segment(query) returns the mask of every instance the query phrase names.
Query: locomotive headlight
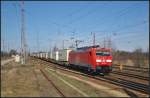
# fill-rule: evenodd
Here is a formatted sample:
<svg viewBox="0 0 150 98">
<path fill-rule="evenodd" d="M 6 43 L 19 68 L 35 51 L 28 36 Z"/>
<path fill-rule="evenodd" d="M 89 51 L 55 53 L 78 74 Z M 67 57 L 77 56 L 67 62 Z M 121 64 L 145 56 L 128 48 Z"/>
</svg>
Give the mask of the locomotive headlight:
<svg viewBox="0 0 150 98">
<path fill-rule="evenodd" d="M 112 62 L 112 60 L 106 60 L 106 62 Z"/>
<path fill-rule="evenodd" d="M 102 60 L 96 60 L 96 62 L 102 62 Z"/>
</svg>

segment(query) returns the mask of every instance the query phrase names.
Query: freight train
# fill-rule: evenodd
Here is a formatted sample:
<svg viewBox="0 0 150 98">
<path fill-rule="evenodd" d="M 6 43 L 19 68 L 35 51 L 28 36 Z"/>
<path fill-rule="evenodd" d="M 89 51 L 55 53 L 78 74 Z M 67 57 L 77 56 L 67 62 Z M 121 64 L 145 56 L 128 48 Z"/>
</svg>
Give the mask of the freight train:
<svg viewBox="0 0 150 98">
<path fill-rule="evenodd" d="M 83 47 L 75 49 L 75 50 L 70 49 L 66 49 L 50 52 L 49 53 L 45 52 L 37 53 L 33 53 L 32 56 L 37 57 L 43 59 L 50 59 L 54 62 L 65 66 L 71 66 L 79 68 L 83 68 L 87 70 L 88 72 L 105 73 L 110 73 L 112 70 L 112 58 L 111 49 L 107 48 L 101 48 L 97 45 L 95 46 Z"/>
</svg>

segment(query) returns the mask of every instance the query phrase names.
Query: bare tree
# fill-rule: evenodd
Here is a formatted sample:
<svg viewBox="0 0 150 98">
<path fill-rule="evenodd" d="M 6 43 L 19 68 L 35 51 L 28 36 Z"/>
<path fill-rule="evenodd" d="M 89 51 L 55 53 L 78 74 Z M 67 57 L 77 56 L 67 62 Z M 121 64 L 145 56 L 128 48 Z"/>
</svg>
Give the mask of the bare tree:
<svg viewBox="0 0 150 98">
<path fill-rule="evenodd" d="M 134 50 L 136 51 L 133 52 L 133 58 L 134 56 L 133 61 L 135 65 L 135 66 L 140 67 L 144 65 L 144 57 L 142 52 L 142 48 L 138 48 Z"/>
<path fill-rule="evenodd" d="M 9 53 L 11 55 L 16 55 L 17 53 L 17 51 L 13 49 L 11 49 Z"/>
</svg>

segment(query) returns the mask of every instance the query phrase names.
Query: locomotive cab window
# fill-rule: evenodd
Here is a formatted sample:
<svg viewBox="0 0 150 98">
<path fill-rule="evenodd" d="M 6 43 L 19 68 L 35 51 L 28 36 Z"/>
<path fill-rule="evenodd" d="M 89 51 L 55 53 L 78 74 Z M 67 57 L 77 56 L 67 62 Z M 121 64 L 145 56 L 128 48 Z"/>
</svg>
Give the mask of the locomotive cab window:
<svg viewBox="0 0 150 98">
<path fill-rule="evenodd" d="M 110 52 L 108 51 L 96 51 L 96 56 L 110 56 Z"/>
</svg>

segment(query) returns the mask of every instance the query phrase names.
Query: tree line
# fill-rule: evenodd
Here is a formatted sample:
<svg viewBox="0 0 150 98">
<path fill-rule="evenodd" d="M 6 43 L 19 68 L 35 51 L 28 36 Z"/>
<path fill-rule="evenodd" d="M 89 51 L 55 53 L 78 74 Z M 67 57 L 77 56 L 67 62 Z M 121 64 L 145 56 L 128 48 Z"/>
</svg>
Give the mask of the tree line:
<svg viewBox="0 0 150 98">
<path fill-rule="evenodd" d="M 8 52 L 5 51 L 1 51 L 1 57 L 9 57 L 13 55 L 19 54 L 16 50 L 12 49 Z"/>
<path fill-rule="evenodd" d="M 127 61 L 127 60 L 131 60 L 133 62 L 134 66 L 140 67 L 144 66 L 148 66 L 146 65 L 150 66 L 148 65 L 149 63 L 149 48 L 148 51 L 144 52 L 143 52 L 141 48 L 138 48 L 136 49 L 132 52 L 123 51 L 117 50 L 112 52 L 113 57 L 113 61 L 118 61 L 120 63 L 121 62 L 125 64 Z"/>
</svg>

